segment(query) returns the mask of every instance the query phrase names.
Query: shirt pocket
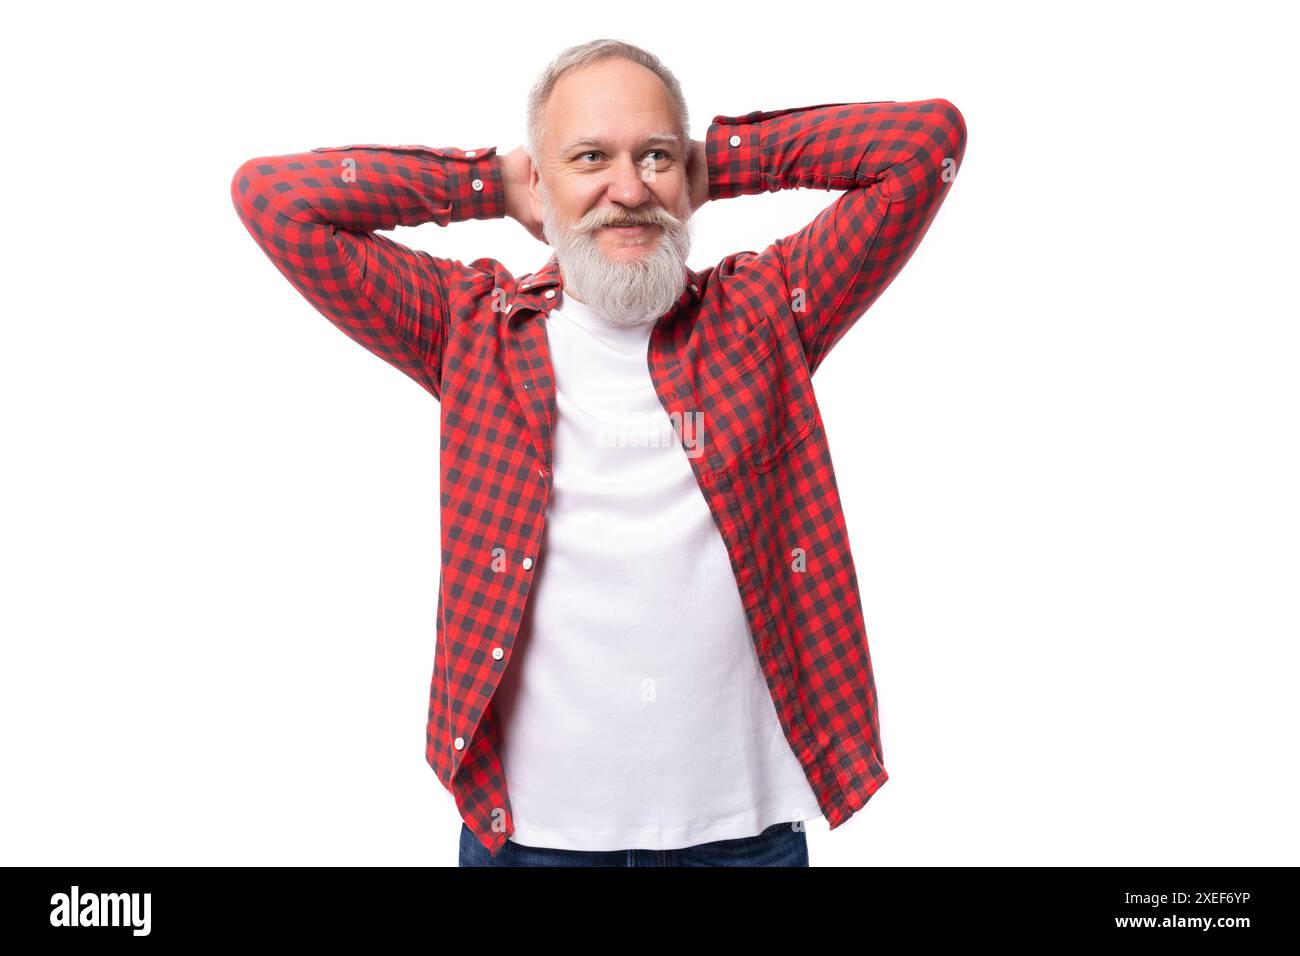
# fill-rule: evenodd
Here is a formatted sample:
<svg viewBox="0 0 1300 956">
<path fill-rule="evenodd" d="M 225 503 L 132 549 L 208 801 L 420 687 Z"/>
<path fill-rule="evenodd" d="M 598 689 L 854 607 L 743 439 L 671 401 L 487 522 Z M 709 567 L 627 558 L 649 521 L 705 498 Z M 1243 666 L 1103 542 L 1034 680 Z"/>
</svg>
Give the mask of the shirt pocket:
<svg viewBox="0 0 1300 956">
<path fill-rule="evenodd" d="M 745 457 L 753 471 L 763 473 L 770 471 L 789 455 L 812 433 L 817 423 L 816 409 L 812 407 L 802 408 L 791 408 L 780 417 L 779 426 L 767 430 L 760 439 L 747 446 L 744 450 Z"/>
<path fill-rule="evenodd" d="M 774 337 L 770 322 L 761 319 L 752 329 L 728 346 L 724 353 L 723 363 L 724 371 L 734 374 L 746 372 L 759 364 L 771 354 L 774 346 Z"/>
</svg>

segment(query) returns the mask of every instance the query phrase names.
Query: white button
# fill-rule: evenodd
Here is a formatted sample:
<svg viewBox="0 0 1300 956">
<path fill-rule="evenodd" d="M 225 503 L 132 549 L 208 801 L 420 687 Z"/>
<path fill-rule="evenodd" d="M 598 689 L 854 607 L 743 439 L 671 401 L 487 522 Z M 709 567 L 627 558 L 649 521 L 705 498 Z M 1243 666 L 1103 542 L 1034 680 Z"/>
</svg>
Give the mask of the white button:
<svg viewBox="0 0 1300 956">
<path fill-rule="evenodd" d="M 741 141 L 740 137 L 737 135 L 732 135 L 729 141 L 730 145 L 734 147 L 740 145 Z"/>
<path fill-rule="evenodd" d="M 456 750 L 463 750 L 465 745 L 464 737 L 460 736 L 457 736 L 454 741 L 454 746 Z"/>
<path fill-rule="evenodd" d="M 474 190 L 478 191 L 482 190 L 483 186 L 482 180 L 477 178 L 472 181 L 471 185 Z"/>
<path fill-rule="evenodd" d="M 501 660 L 504 656 L 504 650 L 500 647 L 494 647 L 492 651 L 492 655 L 494 659 Z"/>
<path fill-rule="evenodd" d="M 695 284 L 691 284 L 690 287 L 693 292 L 697 292 L 698 294 L 698 286 Z"/>
<path fill-rule="evenodd" d="M 525 557 L 523 560 L 522 565 L 525 570 L 531 569 L 533 565 L 533 559 L 530 557 Z"/>
<path fill-rule="evenodd" d="M 476 156 L 476 151 L 470 150 L 471 151 L 466 151 L 464 155 L 468 158 L 472 158 Z"/>
<path fill-rule="evenodd" d="M 554 298 L 556 293 L 554 289 L 548 289 L 544 294 L 545 298 L 550 299 Z"/>
</svg>

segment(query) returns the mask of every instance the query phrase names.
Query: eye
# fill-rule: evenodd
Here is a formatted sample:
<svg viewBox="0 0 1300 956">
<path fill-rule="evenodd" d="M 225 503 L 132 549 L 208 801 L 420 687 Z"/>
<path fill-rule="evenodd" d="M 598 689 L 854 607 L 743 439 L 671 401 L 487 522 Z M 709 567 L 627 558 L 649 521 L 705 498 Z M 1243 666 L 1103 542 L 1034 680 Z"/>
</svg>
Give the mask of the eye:
<svg viewBox="0 0 1300 956">
<path fill-rule="evenodd" d="M 579 154 L 579 159 L 589 156 L 594 155 L 599 156 L 604 154 L 600 151 L 596 150 L 590 150 Z"/>
<path fill-rule="evenodd" d="M 647 152 L 647 156 L 651 153 L 658 153 L 662 154 L 663 159 L 670 158 L 666 150 L 656 148 L 651 150 Z"/>
</svg>

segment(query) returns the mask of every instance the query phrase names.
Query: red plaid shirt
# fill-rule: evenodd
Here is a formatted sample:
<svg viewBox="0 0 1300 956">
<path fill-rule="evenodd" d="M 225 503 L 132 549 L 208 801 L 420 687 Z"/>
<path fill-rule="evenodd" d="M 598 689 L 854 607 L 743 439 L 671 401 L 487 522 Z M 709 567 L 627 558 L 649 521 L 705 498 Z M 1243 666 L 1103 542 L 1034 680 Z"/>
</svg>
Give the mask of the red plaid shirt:
<svg viewBox="0 0 1300 956">
<path fill-rule="evenodd" d="M 686 269 L 686 289 L 649 338 L 648 367 L 663 408 L 673 422 L 704 422 L 700 453 L 688 457 L 730 557 L 756 651 L 783 729 L 832 829 L 843 823 L 886 782 L 873 675 L 856 576 L 834 471 L 811 378 L 826 355 L 899 273 L 928 229 L 963 158 L 966 134 L 963 115 L 945 99 L 823 105 L 713 119 L 705 140 L 711 200 L 805 186 L 844 191 L 805 227 L 758 252 L 738 252 L 699 272 Z M 562 297 L 563 283 L 554 255 L 540 271 L 517 277 L 494 258 L 464 263 L 404 247 L 376 230 L 504 216 L 505 199 L 496 148 L 352 145 L 250 159 L 235 172 L 230 193 L 243 224 L 282 274 L 341 331 L 418 382 L 440 402 L 441 574 L 425 756 L 476 837 L 495 855 L 514 829 L 491 700 L 513 653 L 538 554 L 552 481 L 555 382 L 543 320 Z"/>
</svg>

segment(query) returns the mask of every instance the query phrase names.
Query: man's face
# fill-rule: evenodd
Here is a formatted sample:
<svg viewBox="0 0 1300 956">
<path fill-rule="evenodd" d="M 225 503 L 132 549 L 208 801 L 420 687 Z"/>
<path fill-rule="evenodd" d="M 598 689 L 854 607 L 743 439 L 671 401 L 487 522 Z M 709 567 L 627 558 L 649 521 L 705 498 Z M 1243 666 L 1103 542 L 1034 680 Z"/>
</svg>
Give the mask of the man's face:
<svg viewBox="0 0 1300 956">
<path fill-rule="evenodd" d="M 555 86 L 544 112 L 544 130 L 530 195 L 549 242 L 555 249 L 567 290 L 580 301 L 598 307 L 613 320 L 631 324 L 654 320 L 675 302 L 684 284 L 684 266 L 690 243 L 690 217 L 685 130 L 680 127 L 668 90 L 652 71 L 622 58 L 607 58 L 566 74 Z"/>
</svg>

